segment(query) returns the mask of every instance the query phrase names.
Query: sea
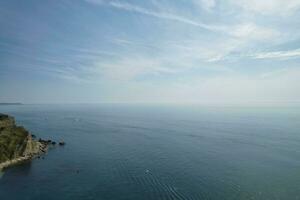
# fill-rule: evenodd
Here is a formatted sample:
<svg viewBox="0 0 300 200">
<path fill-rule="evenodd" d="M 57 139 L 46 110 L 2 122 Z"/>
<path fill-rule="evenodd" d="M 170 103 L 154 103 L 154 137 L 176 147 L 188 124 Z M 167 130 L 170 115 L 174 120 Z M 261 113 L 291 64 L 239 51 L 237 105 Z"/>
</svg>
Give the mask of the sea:
<svg viewBox="0 0 300 200">
<path fill-rule="evenodd" d="M 47 105 L 0 105 L 0 113 L 10 114 L 15 117 L 17 124 L 25 127 L 38 138 L 49 139 L 56 141 L 64 141 L 67 145 L 53 147 L 44 155 L 38 159 L 10 168 L 0 175 L 0 200 L 7 200 L 300 200 L 300 107 L 278 107 L 206 106 L 194 105 L 94 104 Z"/>
</svg>

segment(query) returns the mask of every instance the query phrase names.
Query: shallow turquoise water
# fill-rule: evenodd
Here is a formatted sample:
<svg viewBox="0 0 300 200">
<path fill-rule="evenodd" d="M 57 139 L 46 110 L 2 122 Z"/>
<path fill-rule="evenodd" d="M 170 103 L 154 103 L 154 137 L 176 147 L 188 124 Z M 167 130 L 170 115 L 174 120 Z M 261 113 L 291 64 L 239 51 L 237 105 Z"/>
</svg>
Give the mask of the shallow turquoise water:
<svg viewBox="0 0 300 200">
<path fill-rule="evenodd" d="M 104 105 L 44 105 L 0 106 L 0 111 L 15 116 L 18 124 L 23 125 L 39 137 L 56 140 L 63 140 L 67 142 L 66 146 L 52 149 L 44 158 L 7 170 L 0 180 L 0 199 L 19 200 L 80 200 L 126 200 L 159 200 L 188 199 L 194 200 L 203 199 L 238 199 L 271 199 L 300 199 L 300 108 L 295 107 L 277 108 L 207 107 L 188 106 L 118 105 L 102 104 Z"/>
</svg>

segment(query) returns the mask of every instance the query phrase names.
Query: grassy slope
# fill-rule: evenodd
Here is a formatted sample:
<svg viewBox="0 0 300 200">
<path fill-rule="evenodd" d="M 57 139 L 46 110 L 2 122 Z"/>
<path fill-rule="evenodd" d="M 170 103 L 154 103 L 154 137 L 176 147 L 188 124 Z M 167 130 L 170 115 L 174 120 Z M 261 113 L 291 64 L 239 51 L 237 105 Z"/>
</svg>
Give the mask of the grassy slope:
<svg viewBox="0 0 300 200">
<path fill-rule="evenodd" d="M 26 147 L 27 141 L 28 132 L 22 127 L 11 126 L 13 127 L 8 127 L 0 129 L 0 163 L 14 158 L 22 155 Z"/>
</svg>

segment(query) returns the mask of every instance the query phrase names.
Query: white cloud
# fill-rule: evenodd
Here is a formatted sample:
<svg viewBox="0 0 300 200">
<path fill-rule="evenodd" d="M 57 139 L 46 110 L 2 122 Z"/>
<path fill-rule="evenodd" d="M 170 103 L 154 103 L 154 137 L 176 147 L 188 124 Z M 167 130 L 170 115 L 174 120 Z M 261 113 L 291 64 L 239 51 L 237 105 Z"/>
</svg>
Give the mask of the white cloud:
<svg viewBox="0 0 300 200">
<path fill-rule="evenodd" d="M 235 37 L 239 39 L 250 40 L 260 40 L 258 41 L 274 39 L 280 35 L 279 31 L 271 28 L 263 27 L 259 26 L 254 23 L 244 23 L 236 25 L 216 25 L 203 23 L 180 15 L 177 13 L 170 13 L 167 9 L 163 9 L 156 11 L 141 7 L 134 4 L 123 2 L 116 1 L 112 0 L 113 1 L 108 1 L 108 4 L 113 7 L 116 8 L 132 12 L 134 12 L 162 19 L 174 21 L 201 28 L 208 30 L 225 34 Z M 201 5 L 206 9 L 212 9 L 216 4 L 215 0 L 201 0 L 199 1 L 195 1 L 196 3 Z M 91 2 L 99 2 L 96 0 L 88 0 Z"/>
<path fill-rule="evenodd" d="M 250 56 L 251 57 L 258 59 L 270 59 L 272 58 L 283 59 L 300 58 L 300 49 L 293 49 L 295 50 L 281 51 L 267 52 L 263 52 L 255 54 Z"/>
<path fill-rule="evenodd" d="M 204 9 L 208 11 L 211 11 L 216 5 L 216 1 L 214 0 L 195 0 L 193 1 L 195 5 L 199 6 Z"/>
<path fill-rule="evenodd" d="M 200 27 L 209 30 L 220 30 L 220 27 L 211 25 L 207 25 L 207 24 L 196 21 L 176 14 L 168 13 L 170 12 L 156 11 L 150 10 L 136 5 L 128 3 L 115 1 L 110 1 L 109 4 L 110 5 L 116 8 L 125 10 L 142 14 L 147 15 L 158 18 L 175 21 L 190 25 Z"/>
<path fill-rule="evenodd" d="M 259 13 L 265 15 L 274 15 L 272 14 L 279 15 L 277 14 L 284 15 L 289 15 L 293 13 L 299 9 L 300 7 L 300 1 L 298 0 L 230 0 L 230 2 L 241 7 L 245 10 L 246 10 Z"/>
<path fill-rule="evenodd" d="M 143 41 L 142 39 L 137 41 L 127 40 L 126 37 L 119 39 L 113 39 L 115 44 L 126 46 L 128 53 L 119 60 L 105 63 L 97 64 L 104 74 L 112 79 L 129 80 L 141 75 L 163 73 L 177 73 L 192 68 L 196 66 L 200 68 L 205 67 L 209 68 L 216 62 L 220 62 L 226 59 L 239 59 L 242 57 L 249 57 L 257 59 L 278 58 L 289 58 L 298 56 L 298 52 L 272 52 L 252 54 L 247 54 L 250 47 L 255 47 L 259 44 L 264 43 L 270 45 L 276 41 L 280 41 L 282 37 L 282 33 L 270 26 L 261 26 L 255 23 L 255 20 L 251 21 L 241 20 L 235 25 L 223 23 L 222 25 L 207 24 L 196 21 L 197 17 L 193 19 L 178 14 L 173 10 L 156 4 L 156 9 L 151 9 L 122 1 L 110 0 L 112 1 L 99 1 L 106 5 L 121 10 L 145 15 L 164 20 L 179 22 L 178 24 L 169 24 L 173 33 L 169 32 L 170 40 L 174 38 L 179 38 L 176 44 L 169 44 L 164 41 L 155 44 Z M 179 32 L 174 32 L 171 28 L 176 27 L 177 31 L 182 24 L 203 28 L 215 32 L 220 33 L 217 37 L 207 41 L 194 33 L 198 32 L 200 36 L 202 33 L 200 29 L 193 29 L 192 36 L 188 36 L 189 38 L 176 37 L 181 34 L 188 35 L 186 29 Z M 216 1 L 212 0 L 195 0 L 194 2 L 206 9 L 213 9 L 216 5 Z M 160 50 L 156 59 L 154 59 L 150 56 L 141 56 L 145 54 L 143 47 L 154 47 Z M 254 0 L 254 4 L 263 7 L 268 1 L 261 5 Z M 96 0 L 88 0 L 92 3 L 99 2 Z M 233 52 L 237 53 L 232 57 L 229 55 Z M 244 1 L 242 0 L 239 5 L 242 6 Z M 187 38 L 192 42 L 185 42 Z M 241 56 L 236 56 L 239 51 Z M 278 3 L 280 0 L 274 0 Z M 220 69 L 224 71 L 221 65 Z M 229 71 L 230 68 L 224 70 Z M 130 56 L 135 54 L 137 56 Z"/>
<path fill-rule="evenodd" d="M 221 60 L 233 51 L 237 49 L 242 48 L 244 41 L 239 40 L 235 39 L 223 39 L 225 40 L 220 39 L 213 41 L 203 41 L 199 39 L 195 38 L 194 40 L 188 41 L 179 41 L 175 44 L 169 44 L 167 52 L 171 53 L 174 55 L 173 59 L 178 63 L 180 59 L 184 66 L 184 63 L 199 62 L 204 62 L 211 63 L 216 62 Z"/>
<path fill-rule="evenodd" d="M 279 32 L 275 30 L 270 28 L 264 27 L 259 26 L 253 23 L 247 23 L 239 25 L 238 25 L 228 30 L 230 34 L 234 36 L 235 37 L 250 40 L 256 40 L 260 41 L 267 40 L 271 40 L 275 38 L 280 36 L 280 34 Z"/>
<path fill-rule="evenodd" d="M 152 59 L 139 56 L 132 56 L 128 55 L 118 60 L 111 62 L 103 62 L 95 63 L 95 65 L 92 73 L 97 74 L 101 74 L 103 78 L 109 79 L 112 80 L 119 80 L 123 81 L 132 80 L 141 75 L 150 74 L 169 72 L 168 69 L 161 66 L 161 61 L 159 60 Z"/>
</svg>

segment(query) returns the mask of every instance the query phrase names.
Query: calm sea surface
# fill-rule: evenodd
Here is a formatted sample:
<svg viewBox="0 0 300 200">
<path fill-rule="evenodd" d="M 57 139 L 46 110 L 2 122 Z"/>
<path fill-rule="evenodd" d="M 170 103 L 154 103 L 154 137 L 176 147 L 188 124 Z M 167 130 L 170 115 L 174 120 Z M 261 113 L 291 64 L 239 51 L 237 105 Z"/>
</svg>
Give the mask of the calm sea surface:
<svg viewBox="0 0 300 200">
<path fill-rule="evenodd" d="M 209 107 L 185 106 L 143 106 L 99 104 L 100 105 L 44 105 L 0 106 L 0 112 L 14 115 L 19 125 L 24 126 L 34 134 L 45 139 L 63 140 L 68 144 L 64 147 L 57 147 L 48 152 L 44 159 L 37 159 L 30 163 L 24 164 L 10 169 L 0 176 L 0 200 L 7 200 L 178 200 L 234 200 L 252 199 L 269 200 L 283 200 L 300 199 L 300 108 L 275 108 Z"/>
</svg>

